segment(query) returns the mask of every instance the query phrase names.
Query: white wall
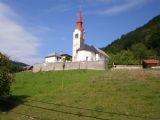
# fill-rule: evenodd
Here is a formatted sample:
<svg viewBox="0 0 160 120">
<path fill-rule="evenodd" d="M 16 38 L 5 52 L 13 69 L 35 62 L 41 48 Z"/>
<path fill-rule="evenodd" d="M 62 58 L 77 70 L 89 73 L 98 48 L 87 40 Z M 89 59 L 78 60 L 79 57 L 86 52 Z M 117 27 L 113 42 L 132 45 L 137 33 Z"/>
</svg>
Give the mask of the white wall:
<svg viewBox="0 0 160 120">
<path fill-rule="evenodd" d="M 53 57 L 51 57 L 45 58 L 45 63 L 49 63 L 58 62 L 57 57 L 55 56 Z"/>
<path fill-rule="evenodd" d="M 83 50 L 79 51 L 78 50 L 77 61 L 95 61 L 96 59 L 96 54 L 94 52 Z"/>
<path fill-rule="evenodd" d="M 105 60 L 106 60 L 105 56 L 101 54 L 96 54 L 96 61 Z"/>
<path fill-rule="evenodd" d="M 77 29 L 75 29 L 73 33 L 73 46 L 72 57 L 72 61 L 77 61 L 77 49 L 79 49 L 84 43 L 83 36 L 83 32 Z M 75 38 L 75 35 L 78 34 L 78 38 Z"/>
<path fill-rule="evenodd" d="M 106 60 L 106 57 L 105 56 L 101 54 L 97 54 L 91 51 L 81 50 L 79 51 L 78 52 L 77 57 L 77 61 L 102 61 Z M 88 60 L 87 58 L 88 56 Z"/>
</svg>

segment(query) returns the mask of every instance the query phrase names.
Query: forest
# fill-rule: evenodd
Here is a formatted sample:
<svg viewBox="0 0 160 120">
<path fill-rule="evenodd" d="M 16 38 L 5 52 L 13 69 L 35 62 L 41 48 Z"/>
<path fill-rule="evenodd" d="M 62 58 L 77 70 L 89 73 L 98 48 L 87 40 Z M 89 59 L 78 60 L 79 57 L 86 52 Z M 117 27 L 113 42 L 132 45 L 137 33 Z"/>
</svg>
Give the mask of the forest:
<svg viewBox="0 0 160 120">
<path fill-rule="evenodd" d="M 159 15 L 155 17 L 146 24 L 138 28 L 137 29 L 126 34 L 121 36 L 120 38 L 114 41 L 110 44 L 103 48 L 101 49 L 104 50 L 110 57 L 110 62 L 113 63 L 113 62 L 116 64 L 141 64 L 142 60 L 145 59 L 159 59 L 160 53 L 160 15 Z"/>
</svg>

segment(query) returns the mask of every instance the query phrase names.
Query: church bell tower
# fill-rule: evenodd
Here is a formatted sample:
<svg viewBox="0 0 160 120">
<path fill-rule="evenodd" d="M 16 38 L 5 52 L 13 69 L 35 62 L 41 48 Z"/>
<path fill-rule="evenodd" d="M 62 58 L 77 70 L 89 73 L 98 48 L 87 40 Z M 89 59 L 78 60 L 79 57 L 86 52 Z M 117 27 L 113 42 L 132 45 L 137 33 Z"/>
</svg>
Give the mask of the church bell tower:
<svg viewBox="0 0 160 120">
<path fill-rule="evenodd" d="M 72 60 L 73 62 L 77 61 L 77 50 L 83 46 L 84 44 L 84 36 L 83 25 L 81 11 L 78 16 L 76 27 L 73 33 L 73 47 L 72 56 Z"/>
</svg>

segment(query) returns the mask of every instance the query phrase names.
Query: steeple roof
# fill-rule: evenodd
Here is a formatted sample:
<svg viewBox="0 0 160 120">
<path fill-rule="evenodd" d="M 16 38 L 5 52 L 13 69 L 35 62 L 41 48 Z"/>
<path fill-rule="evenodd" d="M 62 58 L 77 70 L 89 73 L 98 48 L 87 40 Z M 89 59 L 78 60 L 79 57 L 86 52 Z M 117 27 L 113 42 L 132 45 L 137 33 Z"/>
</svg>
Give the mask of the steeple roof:
<svg viewBox="0 0 160 120">
<path fill-rule="evenodd" d="M 82 27 L 83 22 L 82 21 L 82 16 L 80 11 L 78 16 L 76 28 L 81 31 L 83 31 L 83 25 Z"/>
</svg>

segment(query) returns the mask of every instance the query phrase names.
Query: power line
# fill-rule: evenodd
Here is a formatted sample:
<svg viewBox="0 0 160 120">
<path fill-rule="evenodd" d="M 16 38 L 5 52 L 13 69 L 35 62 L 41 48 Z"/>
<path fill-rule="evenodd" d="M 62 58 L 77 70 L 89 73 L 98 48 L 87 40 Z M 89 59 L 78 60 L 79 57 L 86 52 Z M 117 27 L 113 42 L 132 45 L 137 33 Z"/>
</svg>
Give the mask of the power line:
<svg viewBox="0 0 160 120">
<path fill-rule="evenodd" d="M 22 103 L 20 104 L 24 106 L 31 107 L 41 109 L 49 111 L 62 113 L 65 114 L 74 115 L 80 117 L 86 117 L 99 120 L 109 120 L 109 119 L 97 117 L 95 116 L 87 115 L 79 113 L 75 113 L 61 110 L 47 108 L 33 105 L 24 103 Z M 23 113 L 21 113 L 15 112 L 11 111 L 11 112 L 22 115 L 32 118 L 39 119 L 37 120 L 42 120 L 38 117 L 31 116 Z M 9 102 L 16 104 L 18 102 L 9 101 L 8 99 L 8 103 Z M 28 102 L 26 101 L 25 101 L 23 102 Z"/>
<path fill-rule="evenodd" d="M 145 116 L 135 115 L 121 113 L 111 112 L 107 112 L 99 110 L 97 110 L 86 108 L 79 107 L 66 105 L 62 104 L 59 104 L 51 102 L 37 101 L 39 100 L 28 99 L 28 101 L 40 102 L 41 103 L 50 104 L 58 106 L 62 106 L 70 108 L 79 109 L 90 111 L 93 111 L 103 113 L 116 115 L 120 116 L 133 117 L 141 118 L 145 119 L 158 120 L 160 119 L 158 118 L 154 118 Z"/>
<path fill-rule="evenodd" d="M 76 109 L 80 109 L 85 110 L 98 112 L 110 114 L 129 117 L 134 117 L 146 119 L 155 120 L 159 120 L 159 118 L 154 118 L 143 116 L 133 115 L 129 115 L 120 113 L 110 112 L 106 112 L 98 110 L 91 109 L 78 107 L 66 105 L 58 104 L 51 102 L 38 101 L 36 100 L 28 99 L 29 100 L 23 102 L 27 102 L 32 101 L 48 104 L 52 104 L 54 105 L 67 107 Z M 96 116 L 87 115 L 80 113 L 76 113 L 60 110 L 54 109 L 42 107 L 29 104 L 24 103 L 20 103 L 25 106 L 32 107 L 36 108 L 50 111 L 57 112 L 65 114 L 67 114 L 84 117 L 92 118 L 102 120 L 110 120 L 106 118 L 94 117 Z M 41 120 L 40 119 L 39 117 L 35 117 L 22 113 L 13 112 L 15 113 L 23 115 L 34 118 L 35 119 Z M 10 102 L 15 103 L 17 102 L 10 101 Z"/>
<path fill-rule="evenodd" d="M 74 113 L 66 111 L 59 110 L 47 108 L 38 106 L 36 106 L 28 104 L 24 104 L 22 105 L 27 106 L 37 108 L 46 110 L 51 111 L 62 113 L 67 114 L 73 115 L 81 117 L 85 117 L 92 118 L 100 120 L 108 120 L 110 119 L 96 117 L 94 116 L 87 115 L 76 113 Z"/>
</svg>

